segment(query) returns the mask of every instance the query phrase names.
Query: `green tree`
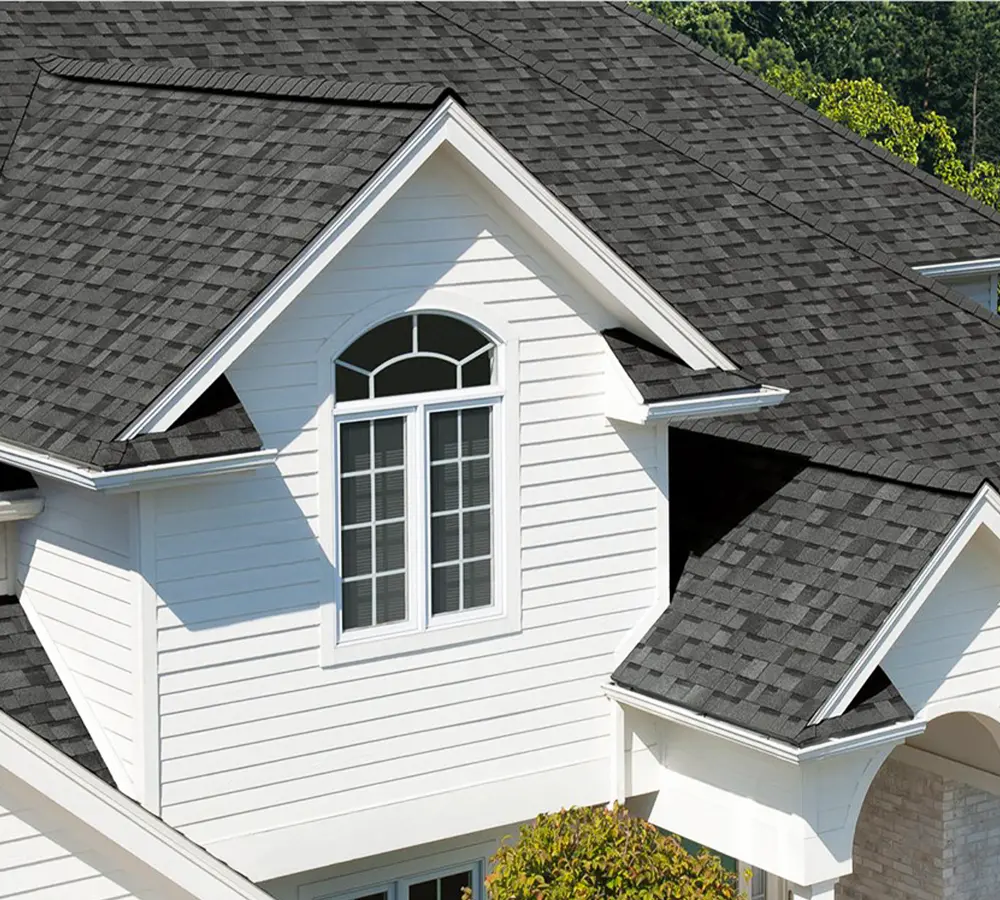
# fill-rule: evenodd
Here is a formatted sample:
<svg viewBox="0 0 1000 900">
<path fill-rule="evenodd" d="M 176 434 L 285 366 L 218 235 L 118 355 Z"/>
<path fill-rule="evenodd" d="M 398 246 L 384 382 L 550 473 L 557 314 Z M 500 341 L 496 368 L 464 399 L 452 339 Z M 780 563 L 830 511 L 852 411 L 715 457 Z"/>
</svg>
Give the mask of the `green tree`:
<svg viewBox="0 0 1000 900">
<path fill-rule="evenodd" d="M 735 876 L 725 871 L 719 859 L 707 851 L 694 855 L 684 850 L 675 838 L 662 834 L 645 820 L 631 817 L 624 808 L 617 806 L 613 808 L 574 808 L 540 816 L 521 828 L 517 843 L 504 843 L 493 858 L 493 872 L 485 879 L 489 900 L 735 900 L 739 896 Z"/>
</svg>

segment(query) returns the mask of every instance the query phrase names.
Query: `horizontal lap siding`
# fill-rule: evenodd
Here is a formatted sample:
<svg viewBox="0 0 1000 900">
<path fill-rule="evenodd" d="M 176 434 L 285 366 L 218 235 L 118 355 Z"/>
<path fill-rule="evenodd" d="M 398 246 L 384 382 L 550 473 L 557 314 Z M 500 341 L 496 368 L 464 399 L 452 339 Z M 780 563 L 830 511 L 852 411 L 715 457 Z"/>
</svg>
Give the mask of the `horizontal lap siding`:
<svg viewBox="0 0 1000 900">
<path fill-rule="evenodd" d="M 604 345 L 598 329 L 614 324 L 591 299 L 576 295 L 524 250 L 528 241 L 449 176 L 432 170 L 414 180 L 368 227 L 335 265 L 272 326 L 230 375 L 267 445 L 280 448 L 278 470 L 162 494 L 157 499 L 157 573 L 164 817 L 205 842 L 601 758 L 607 755 L 607 706 L 598 687 L 611 668 L 611 655 L 640 613 L 654 601 L 656 546 L 653 436 L 637 429 L 615 430 L 604 415 Z M 352 334 L 351 314 L 399 289 L 445 285 L 495 310 L 520 337 L 520 364 L 508 402 L 520 402 L 523 632 L 508 637 L 325 669 L 319 667 L 319 605 L 324 563 L 318 543 L 317 408 L 321 345 L 339 329 Z"/>
<path fill-rule="evenodd" d="M 1000 673 L 1000 566 L 997 562 L 1000 542 L 982 528 L 960 554 L 889 651 L 883 663 L 886 672 L 915 712 L 932 715 L 948 711 L 952 707 L 987 711 L 995 709 L 1000 701 L 1000 691 L 996 687 Z"/>
<path fill-rule="evenodd" d="M 57 666 L 71 693 L 87 705 L 81 712 L 90 728 L 99 728 L 127 777 L 131 775 L 133 748 L 133 698 L 132 597 L 134 590 L 130 559 L 128 499 L 121 497 L 110 497 L 44 480 L 42 487 L 46 507 L 39 517 L 18 524 L 18 579 L 21 602 L 36 616 L 46 637 L 55 645 Z"/>
</svg>

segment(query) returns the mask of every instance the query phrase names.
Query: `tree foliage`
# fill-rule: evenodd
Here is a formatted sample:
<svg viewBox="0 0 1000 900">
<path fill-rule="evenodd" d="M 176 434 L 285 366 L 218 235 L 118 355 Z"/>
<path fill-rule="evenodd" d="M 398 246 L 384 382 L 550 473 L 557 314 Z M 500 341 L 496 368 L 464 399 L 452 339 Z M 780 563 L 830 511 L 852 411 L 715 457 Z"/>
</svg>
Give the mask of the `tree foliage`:
<svg viewBox="0 0 1000 900">
<path fill-rule="evenodd" d="M 1000 4 L 966 2 L 930 3 L 850 2 L 658 2 L 647 0 L 636 5 L 765 79 L 772 85 L 909 162 L 936 174 L 946 183 L 990 205 L 1000 206 L 1000 166 L 988 159 L 1000 157 Z"/>
<path fill-rule="evenodd" d="M 736 900 L 739 896 L 735 877 L 724 869 L 719 859 L 706 850 L 695 856 L 684 850 L 675 838 L 664 835 L 646 821 L 631 817 L 624 808 L 575 808 L 538 816 L 532 823 L 522 826 L 517 843 L 504 843 L 493 858 L 493 872 L 485 879 L 489 900 Z"/>
</svg>

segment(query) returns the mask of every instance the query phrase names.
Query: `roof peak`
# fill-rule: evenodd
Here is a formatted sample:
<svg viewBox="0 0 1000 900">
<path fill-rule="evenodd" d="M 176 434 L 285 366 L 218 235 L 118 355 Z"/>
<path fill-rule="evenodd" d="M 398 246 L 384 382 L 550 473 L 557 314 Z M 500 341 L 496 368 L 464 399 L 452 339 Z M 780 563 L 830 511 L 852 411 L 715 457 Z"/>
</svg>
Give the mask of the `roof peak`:
<svg viewBox="0 0 1000 900">
<path fill-rule="evenodd" d="M 432 108 L 449 95 L 455 96 L 453 89 L 443 85 L 410 82 L 403 84 L 375 81 L 352 81 L 300 76 L 286 76 L 258 74 L 241 69 L 220 69 L 158 65 L 143 65 L 114 61 L 98 62 L 47 55 L 34 60 L 42 71 L 55 76 L 73 80 L 208 93 L 217 93 L 271 97 L 312 102 L 381 107 Z"/>
</svg>

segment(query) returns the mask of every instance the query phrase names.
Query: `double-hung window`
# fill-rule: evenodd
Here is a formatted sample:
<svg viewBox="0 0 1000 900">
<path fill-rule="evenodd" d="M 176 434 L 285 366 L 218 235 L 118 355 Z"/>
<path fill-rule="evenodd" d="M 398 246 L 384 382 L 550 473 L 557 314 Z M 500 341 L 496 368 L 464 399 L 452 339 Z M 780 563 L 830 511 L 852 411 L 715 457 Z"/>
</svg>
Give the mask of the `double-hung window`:
<svg viewBox="0 0 1000 900">
<path fill-rule="evenodd" d="M 497 605 L 497 414 L 498 404 L 496 345 L 478 329 L 461 319 L 436 313 L 415 313 L 383 322 L 354 341 L 335 361 L 334 401 L 337 509 L 338 633 L 345 638 L 428 628 L 490 613 Z"/>
</svg>

